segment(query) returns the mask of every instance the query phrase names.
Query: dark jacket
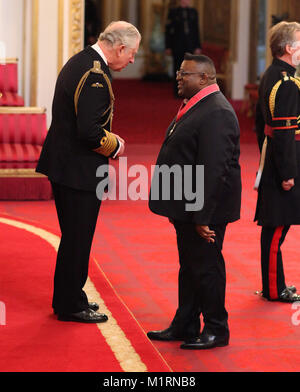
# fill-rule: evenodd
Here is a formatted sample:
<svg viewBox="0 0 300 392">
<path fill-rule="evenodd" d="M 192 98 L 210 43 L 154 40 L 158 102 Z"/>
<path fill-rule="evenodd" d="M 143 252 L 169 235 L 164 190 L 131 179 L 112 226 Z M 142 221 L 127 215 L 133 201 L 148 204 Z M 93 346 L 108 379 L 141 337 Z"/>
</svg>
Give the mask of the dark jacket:
<svg viewBox="0 0 300 392">
<path fill-rule="evenodd" d="M 285 62 L 275 58 L 273 63 L 266 71 L 261 81 L 259 89 L 259 100 L 256 113 L 256 129 L 260 150 L 265 136 L 265 124 L 269 127 L 265 162 L 258 193 L 258 199 L 255 217 L 259 225 L 275 227 L 283 225 L 300 224 L 300 184 L 299 180 L 300 166 L 300 141 L 296 140 L 295 133 L 299 128 L 298 124 L 300 112 L 300 102 L 299 89 L 293 78 L 295 73 L 295 68 Z M 282 187 L 282 181 L 291 179 L 295 178 L 295 186 L 289 191 L 284 191 Z M 271 113 L 270 101 L 273 109 L 273 113 Z"/>
<path fill-rule="evenodd" d="M 101 116 L 110 105 L 110 96 L 107 84 L 102 75 L 93 73 L 89 75 L 81 91 L 78 102 L 78 114 L 75 114 L 74 95 L 79 82 L 85 73 L 92 68 L 94 61 L 100 61 L 102 70 L 111 78 L 108 67 L 97 52 L 89 46 L 74 56 L 65 64 L 58 77 L 55 90 L 52 108 L 52 121 L 36 170 L 46 175 L 51 181 L 77 189 L 95 192 L 97 183 L 102 179 L 96 177 L 96 171 L 99 166 L 108 163 L 108 158 L 93 151 L 100 146 L 100 140 L 105 134 L 100 124 L 104 122 Z M 110 131 L 109 123 L 104 129 Z M 96 88 L 97 83 L 102 87 Z"/>
<path fill-rule="evenodd" d="M 189 7 L 184 8 L 182 7 L 178 7 L 170 10 L 168 16 L 167 22 L 166 24 L 165 41 L 166 48 L 172 49 L 174 55 L 178 54 L 183 55 L 185 52 L 189 52 L 193 53 L 196 48 L 201 48 L 199 27 L 198 20 L 198 13 L 196 9 Z"/>
<path fill-rule="evenodd" d="M 241 178 L 239 162 L 240 149 L 239 144 L 240 133 L 237 118 L 231 106 L 221 92 L 216 92 L 201 100 L 185 114 L 178 122 L 172 134 L 168 135 L 174 124 L 174 120 L 168 129 L 167 135 L 159 153 L 153 178 L 150 195 L 149 206 L 154 213 L 184 222 L 192 222 L 203 225 L 228 223 L 238 220 L 240 216 L 241 192 Z M 193 167 L 191 181 L 184 175 L 181 192 L 183 196 L 182 200 L 178 200 L 178 175 L 171 176 L 170 185 L 170 200 L 164 200 L 162 188 L 168 181 L 160 175 L 158 169 L 163 165 L 171 166 L 178 165 L 184 173 L 184 166 Z M 193 193 L 197 191 L 197 181 L 199 181 L 197 195 L 200 200 L 200 193 L 204 193 L 203 208 L 197 211 L 187 211 L 186 205 L 193 203 L 185 196 L 184 183 L 185 179 L 192 184 Z M 196 176 L 196 165 L 204 165 L 204 184 L 201 183 L 201 172 Z M 155 200 L 154 191 L 154 182 L 159 179 L 160 192 L 158 200 Z"/>
</svg>

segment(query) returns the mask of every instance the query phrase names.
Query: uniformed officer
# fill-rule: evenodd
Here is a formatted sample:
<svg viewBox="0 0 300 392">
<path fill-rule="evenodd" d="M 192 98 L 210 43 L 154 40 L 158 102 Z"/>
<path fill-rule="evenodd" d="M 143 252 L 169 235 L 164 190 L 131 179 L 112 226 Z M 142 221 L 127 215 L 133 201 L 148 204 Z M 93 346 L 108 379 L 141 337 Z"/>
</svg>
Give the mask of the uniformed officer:
<svg viewBox="0 0 300 392">
<path fill-rule="evenodd" d="M 299 128 L 300 118 L 300 80 L 295 77 L 296 65 L 298 64 L 300 36 L 300 24 L 296 23 L 281 22 L 270 29 L 270 45 L 273 57 L 273 63 L 266 71 L 261 81 L 259 89 L 259 100 L 256 113 L 256 129 L 258 141 L 261 152 L 261 160 L 255 187 L 258 191 L 258 198 L 255 219 L 262 228 L 261 235 L 262 296 L 271 301 L 292 302 L 300 300 L 300 295 L 296 295 L 296 288 L 292 286 L 287 287 L 285 280 L 282 257 L 281 248 L 290 226 L 300 224 L 300 184 L 299 180 L 300 170 L 300 132 Z"/>
<path fill-rule="evenodd" d="M 108 158 L 116 158 L 124 153 L 124 140 L 111 132 L 114 98 L 111 83 L 110 69 L 120 71 L 133 61 L 140 43 L 141 35 L 134 26 L 126 22 L 118 21 L 110 24 L 100 36 L 96 44 L 88 47 L 71 58 L 62 69 L 57 80 L 53 102 L 52 115 L 52 122 L 38 162 L 37 171 L 46 175 L 51 182 L 61 231 L 61 240 L 58 252 L 54 281 L 53 308 L 59 320 L 91 323 L 107 321 L 107 316 L 97 312 L 99 304 L 89 303 L 83 288 L 87 278 L 90 250 L 101 202 L 96 195 L 96 188 L 101 178 L 96 178 L 96 172 L 99 166 L 108 164 Z"/>
<path fill-rule="evenodd" d="M 184 58 L 184 54 L 187 52 L 197 54 L 201 54 L 201 48 L 199 27 L 198 18 L 198 11 L 190 6 L 190 0 L 180 0 L 180 7 L 171 8 L 168 15 L 165 32 L 165 38 L 166 54 L 173 57 L 174 92 L 177 97 L 176 71 L 178 71 Z"/>
</svg>

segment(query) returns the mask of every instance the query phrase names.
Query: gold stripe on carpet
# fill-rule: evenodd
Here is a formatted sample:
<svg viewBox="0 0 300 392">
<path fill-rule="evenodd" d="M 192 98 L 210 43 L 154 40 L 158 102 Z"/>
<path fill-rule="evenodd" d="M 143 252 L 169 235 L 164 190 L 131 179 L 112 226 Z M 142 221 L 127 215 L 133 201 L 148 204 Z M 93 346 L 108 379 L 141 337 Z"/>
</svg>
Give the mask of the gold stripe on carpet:
<svg viewBox="0 0 300 392">
<path fill-rule="evenodd" d="M 112 316 L 111 312 L 109 311 L 99 293 L 90 279 L 88 278 L 85 289 L 90 301 L 96 301 L 100 306 L 102 312 L 108 315 L 109 319 L 106 323 L 97 324 L 98 327 L 115 356 L 124 372 L 147 372 L 148 370 L 146 366 L 142 361 L 140 357 L 123 331 L 119 326 L 116 320 Z M 57 252 L 60 240 L 60 237 L 45 230 L 38 227 L 14 220 L 0 217 L 0 223 L 6 224 L 17 228 L 25 230 L 38 236 L 53 246 L 56 252 Z"/>
</svg>

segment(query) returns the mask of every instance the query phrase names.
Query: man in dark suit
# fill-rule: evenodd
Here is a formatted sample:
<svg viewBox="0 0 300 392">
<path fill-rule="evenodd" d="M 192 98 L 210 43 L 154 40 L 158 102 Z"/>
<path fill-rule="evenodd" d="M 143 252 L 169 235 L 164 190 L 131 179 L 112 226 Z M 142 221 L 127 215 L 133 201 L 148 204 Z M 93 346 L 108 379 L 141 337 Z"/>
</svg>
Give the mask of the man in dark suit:
<svg viewBox="0 0 300 392">
<path fill-rule="evenodd" d="M 114 97 L 111 85 L 110 69 L 120 71 L 134 61 L 140 42 L 141 37 L 137 29 L 126 21 L 112 22 L 100 36 L 96 44 L 88 47 L 71 58 L 62 69 L 57 80 L 53 102 L 52 121 L 36 170 L 48 176 L 52 185 L 56 208 L 61 231 L 61 240 L 58 252 L 54 281 L 53 308 L 59 320 L 91 323 L 107 321 L 107 316 L 97 312 L 99 306 L 95 303 L 89 303 L 83 288 L 87 279 L 90 250 L 101 202 L 101 195 L 96 194 L 96 186 L 102 178 L 96 178 L 96 170 L 102 165 L 108 165 L 108 158 L 116 158 L 124 153 L 124 140 L 111 132 Z"/>
<path fill-rule="evenodd" d="M 151 187 L 149 206 L 154 213 L 168 217 L 176 231 L 180 265 L 179 278 L 179 302 L 177 311 L 170 327 L 165 330 L 148 332 L 149 339 L 166 341 L 185 340 L 182 349 L 203 349 L 227 345 L 229 341 L 228 315 L 225 306 L 225 287 L 226 283 L 225 264 L 222 254 L 222 246 L 227 224 L 240 219 L 241 183 L 239 159 L 239 124 L 232 107 L 220 91 L 216 81 L 216 71 L 213 63 L 207 56 L 187 54 L 177 74 L 179 95 L 185 99 L 181 108 L 169 127 L 158 157 Z M 200 317 L 202 312 L 205 325 L 200 335 Z M 172 169 L 172 173 L 167 180 L 166 168 Z M 200 167 L 204 167 L 204 177 L 201 173 Z M 165 184 L 170 184 L 168 193 Z"/>
<path fill-rule="evenodd" d="M 165 40 L 166 54 L 173 57 L 174 87 L 174 92 L 177 97 L 177 92 L 176 71 L 179 69 L 184 58 L 184 54 L 188 52 L 196 54 L 200 54 L 201 50 L 200 35 L 198 17 L 198 11 L 190 6 L 190 0 L 180 0 L 179 7 L 171 8 L 168 14 L 165 31 Z"/>
<path fill-rule="evenodd" d="M 300 24 L 295 22 L 282 22 L 272 27 L 270 34 L 270 45 L 273 57 L 273 61 L 264 74 L 259 87 L 259 99 L 256 112 L 256 129 L 259 146 L 262 152 L 261 163 L 255 187 L 258 191 L 258 198 L 255 219 L 262 228 L 261 233 L 261 261 L 262 283 L 262 295 L 266 300 L 292 303 L 300 300 L 300 295 L 296 293 L 296 286 L 287 286 L 285 280 L 281 248 L 291 225 L 300 225 L 300 185 L 299 181 L 300 165 L 300 131 L 299 127 L 300 119 L 300 80 L 295 77 L 296 69 L 299 59 Z"/>
</svg>

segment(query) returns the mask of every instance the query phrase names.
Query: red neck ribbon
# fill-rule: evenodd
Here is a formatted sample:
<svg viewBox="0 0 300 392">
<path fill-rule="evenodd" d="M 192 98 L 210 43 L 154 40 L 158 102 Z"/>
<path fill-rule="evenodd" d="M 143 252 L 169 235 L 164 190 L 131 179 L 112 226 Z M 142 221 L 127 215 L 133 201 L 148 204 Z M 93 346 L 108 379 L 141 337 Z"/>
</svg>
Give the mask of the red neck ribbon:
<svg viewBox="0 0 300 392">
<path fill-rule="evenodd" d="M 182 116 L 196 104 L 203 99 L 209 95 L 215 92 L 220 91 L 219 87 L 217 84 L 213 84 L 201 90 L 190 99 L 186 105 L 182 104 L 179 110 L 176 118 L 176 122 L 178 122 Z"/>
</svg>

